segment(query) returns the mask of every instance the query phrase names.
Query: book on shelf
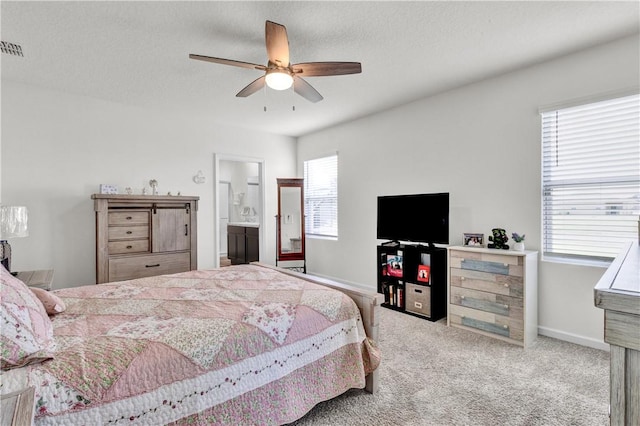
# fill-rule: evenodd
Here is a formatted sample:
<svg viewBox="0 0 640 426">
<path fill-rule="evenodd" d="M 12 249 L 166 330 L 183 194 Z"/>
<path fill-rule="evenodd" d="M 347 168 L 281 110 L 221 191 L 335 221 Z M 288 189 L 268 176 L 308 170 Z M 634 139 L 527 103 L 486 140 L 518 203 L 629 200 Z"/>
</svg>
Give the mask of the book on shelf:
<svg viewBox="0 0 640 426">
<path fill-rule="evenodd" d="M 421 282 L 425 282 L 429 283 L 430 281 L 431 274 L 430 273 L 430 266 L 428 265 L 422 265 L 422 264 L 418 266 L 418 269 L 417 280 Z"/>
<path fill-rule="evenodd" d="M 401 308 L 403 307 L 404 303 L 404 291 L 402 287 L 398 287 L 397 292 L 397 306 Z"/>
<path fill-rule="evenodd" d="M 402 252 L 399 252 L 395 254 L 388 254 L 386 259 L 387 271 L 387 276 L 398 277 L 403 277 L 403 259 Z"/>
</svg>

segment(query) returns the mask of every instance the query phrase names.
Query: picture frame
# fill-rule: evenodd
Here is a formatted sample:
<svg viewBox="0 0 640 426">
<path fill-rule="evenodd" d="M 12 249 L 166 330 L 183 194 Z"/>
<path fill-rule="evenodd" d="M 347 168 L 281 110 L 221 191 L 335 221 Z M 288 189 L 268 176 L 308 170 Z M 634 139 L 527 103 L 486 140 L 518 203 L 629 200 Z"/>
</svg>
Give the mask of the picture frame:
<svg viewBox="0 0 640 426">
<path fill-rule="evenodd" d="M 424 282 L 430 282 L 430 265 L 426 265 L 422 264 L 418 266 L 417 281 Z"/>
<path fill-rule="evenodd" d="M 463 236 L 463 246 L 470 247 L 484 247 L 484 234 L 480 233 L 464 233 Z"/>
<path fill-rule="evenodd" d="M 118 188 L 116 185 L 108 184 L 101 184 L 100 187 L 100 193 L 103 194 L 118 194 Z"/>
</svg>

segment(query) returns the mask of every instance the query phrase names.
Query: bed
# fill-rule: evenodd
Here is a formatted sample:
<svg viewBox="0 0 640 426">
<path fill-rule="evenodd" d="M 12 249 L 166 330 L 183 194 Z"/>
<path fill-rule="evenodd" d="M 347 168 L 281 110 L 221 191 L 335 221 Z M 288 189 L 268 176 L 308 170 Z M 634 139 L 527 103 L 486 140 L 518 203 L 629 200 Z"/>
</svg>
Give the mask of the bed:
<svg viewBox="0 0 640 426">
<path fill-rule="evenodd" d="M 28 365 L 4 366 L 4 347 L 1 393 L 5 394 L 31 386 L 35 387 L 35 425 L 138 425 L 286 424 L 303 416 L 319 402 L 335 397 L 352 388 L 364 388 L 375 393 L 380 355 L 376 346 L 379 296 L 338 283 L 262 264 L 251 264 L 58 290 L 54 292 L 67 309 L 50 317 L 53 336 L 48 349 L 23 362 Z M 3 277 L 3 316 L 7 316 L 5 291 L 7 286 Z"/>
</svg>

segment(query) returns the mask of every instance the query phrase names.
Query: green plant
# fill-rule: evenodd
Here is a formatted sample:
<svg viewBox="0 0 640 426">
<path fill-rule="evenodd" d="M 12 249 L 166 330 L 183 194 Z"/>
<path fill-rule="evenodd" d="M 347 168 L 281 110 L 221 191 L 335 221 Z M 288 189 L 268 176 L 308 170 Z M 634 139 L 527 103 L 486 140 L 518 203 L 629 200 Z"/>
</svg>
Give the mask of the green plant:
<svg viewBox="0 0 640 426">
<path fill-rule="evenodd" d="M 512 238 L 514 241 L 519 243 L 524 241 L 525 239 L 525 234 L 524 234 L 521 236 L 518 234 L 514 232 L 513 234 L 512 232 Z"/>
</svg>

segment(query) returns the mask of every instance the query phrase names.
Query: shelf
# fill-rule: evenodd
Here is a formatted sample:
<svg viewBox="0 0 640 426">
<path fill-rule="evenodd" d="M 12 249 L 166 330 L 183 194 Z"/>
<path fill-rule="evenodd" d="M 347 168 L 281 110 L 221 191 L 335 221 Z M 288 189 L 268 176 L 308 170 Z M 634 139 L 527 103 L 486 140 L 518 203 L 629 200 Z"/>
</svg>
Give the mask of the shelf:
<svg viewBox="0 0 640 426">
<path fill-rule="evenodd" d="M 403 244 L 387 245 L 383 244 L 377 247 L 377 291 L 385 296 L 384 306 L 390 309 L 409 314 L 432 321 L 446 317 L 447 313 L 446 293 L 447 277 L 447 262 L 446 249 L 427 245 L 417 245 Z M 403 307 L 401 308 L 390 304 L 389 286 L 394 286 L 393 292 L 398 298 L 397 289 L 402 289 L 402 295 Z M 413 294 L 406 289 L 413 286 L 429 288 L 425 295 L 417 291 Z M 407 302 L 420 307 L 420 313 L 406 311 Z M 388 275 L 390 262 L 394 262 L 394 272 L 401 271 L 399 276 Z M 420 272 L 420 265 L 424 265 L 429 267 L 428 271 Z M 418 277 L 423 277 L 427 274 L 429 281 L 420 281 Z"/>
</svg>

